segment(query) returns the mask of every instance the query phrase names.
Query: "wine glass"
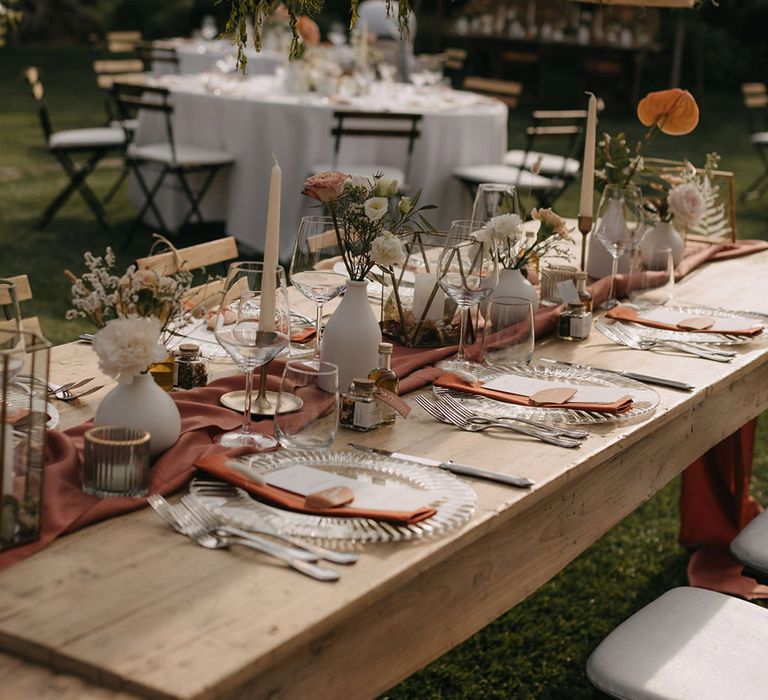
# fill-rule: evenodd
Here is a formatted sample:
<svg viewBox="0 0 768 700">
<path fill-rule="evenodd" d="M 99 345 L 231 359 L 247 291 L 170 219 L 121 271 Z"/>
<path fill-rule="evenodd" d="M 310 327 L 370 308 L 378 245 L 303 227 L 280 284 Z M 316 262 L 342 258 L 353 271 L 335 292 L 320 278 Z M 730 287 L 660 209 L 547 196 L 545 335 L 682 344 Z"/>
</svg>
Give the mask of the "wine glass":
<svg viewBox="0 0 768 700">
<path fill-rule="evenodd" d="M 210 15 L 203 16 L 200 33 L 202 38 L 206 41 L 212 41 L 218 34 L 215 18 Z"/>
<path fill-rule="evenodd" d="M 0 350 L 15 351 L 8 355 L 7 366 L 7 381 L 13 381 L 23 367 L 24 363 L 23 351 L 25 347 L 21 317 L 16 286 L 12 279 L 0 278 Z"/>
<path fill-rule="evenodd" d="M 308 363 L 294 360 L 286 363 L 283 374 L 275 418 L 275 432 L 281 446 L 290 449 L 327 449 L 332 445 L 338 429 L 339 413 L 338 367 L 331 363 L 321 361 Z M 283 414 L 280 410 L 284 397 L 297 396 L 304 403 L 304 410 Z"/>
<path fill-rule="evenodd" d="M 342 252 L 331 217 L 316 216 L 303 218 L 300 224 L 289 272 L 290 282 L 304 296 L 316 304 L 316 330 L 314 356 L 320 358 L 323 305 L 336 297 L 344 290 L 346 283 L 345 275 L 336 271 L 335 264 L 341 262 Z"/>
<path fill-rule="evenodd" d="M 458 220 L 452 222 L 446 242 L 438 262 L 438 283 L 443 290 L 460 308 L 461 320 L 459 346 L 456 359 L 445 365 L 446 368 L 458 369 L 472 372 L 473 364 L 465 359 L 465 336 L 468 310 L 474 305 L 488 298 L 498 283 L 498 269 L 495 256 L 491 255 L 491 244 L 477 239 L 474 234 L 483 228 L 483 223 L 471 220 Z"/>
<path fill-rule="evenodd" d="M 279 265 L 268 271 L 262 262 L 242 262 L 231 264 L 228 271 L 214 328 L 214 333 L 218 341 L 245 374 L 246 379 L 244 401 L 243 423 L 240 430 L 221 435 L 220 442 L 225 447 L 247 446 L 260 450 L 271 450 L 278 444 L 274 438 L 251 432 L 251 411 L 254 370 L 267 364 L 289 345 L 290 333 L 290 315 L 284 270 Z"/>
<path fill-rule="evenodd" d="M 611 309 L 619 303 L 614 294 L 614 285 L 619 258 L 625 253 L 633 249 L 641 238 L 644 221 L 641 190 L 636 186 L 626 186 L 608 185 L 604 189 L 597 213 L 595 228 L 595 234 L 612 258 L 611 280 L 608 298 L 599 308 L 603 310 Z"/>
<path fill-rule="evenodd" d="M 480 183 L 474 200 L 471 219 L 475 221 L 485 222 L 497 216 L 505 214 L 520 214 L 520 205 L 516 187 L 500 183 Z"/>
</svg>

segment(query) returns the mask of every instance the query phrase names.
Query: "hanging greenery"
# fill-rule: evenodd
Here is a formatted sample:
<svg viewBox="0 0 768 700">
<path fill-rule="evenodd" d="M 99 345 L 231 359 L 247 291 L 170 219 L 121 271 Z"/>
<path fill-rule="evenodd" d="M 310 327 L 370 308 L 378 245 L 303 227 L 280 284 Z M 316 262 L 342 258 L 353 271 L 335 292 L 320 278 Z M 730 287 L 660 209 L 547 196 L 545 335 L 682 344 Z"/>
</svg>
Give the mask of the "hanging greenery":
<svg viewBox="0 0 768 700">
<path fill-rule="evenodd" d="M 297 57 L 302 49 L 297 24 L 299 16 L 319 13 L 323 8 L 326 0 L 226 0 L 229 4 L 230 11 L 225 31 L 233 37 L 238 51 L 238 67 L 244 69 L 247 62 L 245 51 L 248 42 L 249 22 L 253 27 L 253 42 L 257 51 L 261 51 L 261 37 L 263 24 L 277 11 L 287 13 L 292 35 L 290 54 L 291 58 Z M 410 0 L 386 0 L 387 15 L 397 19 L 401 34 L 405 36 L 408 32 L 408 21 L 411 10 Z M 359 0 L 350 0 L 350 28 L 354 28 L 359 18 L 358 12 Z"/>
</svg>

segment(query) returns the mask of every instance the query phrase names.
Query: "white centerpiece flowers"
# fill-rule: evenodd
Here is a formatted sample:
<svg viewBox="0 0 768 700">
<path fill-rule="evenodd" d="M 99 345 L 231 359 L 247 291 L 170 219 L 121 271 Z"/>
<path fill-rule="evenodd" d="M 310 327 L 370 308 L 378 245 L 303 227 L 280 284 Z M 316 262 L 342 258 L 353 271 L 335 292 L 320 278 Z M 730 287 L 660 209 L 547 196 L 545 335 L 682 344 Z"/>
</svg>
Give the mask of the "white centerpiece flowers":
<svg viewBox="0 0 768 700">
<path fill-rule="evenodd" d="M 151 364 L 160 362 L 166 358 L 168 352 L 159 342 L 161 330 L 161 323 L 156 317 L 129 316 L 113 319 L 95 334 L 93 340 L 93 348 L 99 359 L 99 368 L 106 374 L 112 377 L 119 383 L 125 385 L 130 384 L 138 374 L 145 372 Z"/>
</svg>

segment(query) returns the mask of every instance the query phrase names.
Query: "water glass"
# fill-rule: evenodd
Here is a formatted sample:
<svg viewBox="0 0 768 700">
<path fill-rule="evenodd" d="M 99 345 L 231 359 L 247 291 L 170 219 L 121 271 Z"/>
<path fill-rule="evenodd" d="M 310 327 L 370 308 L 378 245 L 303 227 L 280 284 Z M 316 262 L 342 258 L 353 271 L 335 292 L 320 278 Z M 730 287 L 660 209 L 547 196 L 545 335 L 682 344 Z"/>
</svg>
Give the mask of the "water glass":
<svg viewBox="0 0 768 700">
<path fill-rule="evenodd" d="M 533 310 L 530 300 L 519 297 L 497 297 L 491 299 L 486 311 L 486 316 L 482 336 L 482 354 L 485 364 L 492 366 L 515 364 L 528 364 L 532 357 L 535 339 Z"/>
<path fill-rule="evenodd" d="M 334 441 L 338 429 L 339 415 L 338 367 L 332 363 L 316 360 L 305 362 L 294 360 L 286 363 L 282 379 L 275 418 L 275 433 L 281 446 L 290 449 L 328 449 Z M 292 413 L 280 413 L 281 404 L 290 395 L 298 396 L 303 402 L 303 407 L 300 411 Z"/>
<path fill-rule="evenodd" d="M 86 431 L 84 435 L 83 490 L 87 493 L 101 498 L 112 497 L 137 497 L 146 496 L 148 492 L 150 453 L 150 433 L 139 429 L 116 426 L 99 426 Z"/>
<path fill-rule="evenodd" d="M 629 298 L 632 304 L 641 308 L 666 304 L 672 301 L 674 293 L 674 259 L 672 249 L 668 247 L 647 249 L 640 247 L 632 253 L 630 269 Z"/>
</svg>

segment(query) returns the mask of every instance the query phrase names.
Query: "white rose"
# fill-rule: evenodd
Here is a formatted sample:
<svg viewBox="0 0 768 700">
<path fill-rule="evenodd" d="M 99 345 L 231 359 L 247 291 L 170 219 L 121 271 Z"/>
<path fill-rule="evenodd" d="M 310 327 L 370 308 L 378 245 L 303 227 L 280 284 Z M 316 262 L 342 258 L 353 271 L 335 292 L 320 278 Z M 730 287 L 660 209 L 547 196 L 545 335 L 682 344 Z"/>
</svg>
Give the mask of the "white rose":
<svg viewBox="0 0 768 700">
<path fill-rule="evenodd" d="M 384 197 L 374 197 L 365 201 L 364 206 L 364 210 L 367 217 L 371 222 L 375 222 L 379 220 L 387 213 L 388 207 L 388 200 Z"/>
<path fill-rule="evenodd" d="M 156 317 L 144 318 L 131 316 L 111 320 L 94 335 L 92 346 L 99 359 L 99 367 L 106 374 L 113 377 L 121 384 L 130 384 L 135 376 L 147 369 L 149 365 L 163 360 L 167 355 L 167 350 L 158 344 L 161 328 L 161 322 Z"/>
<path fill-rule="evenodd" d="M 504 244 L 508 241 L 514 242 L 518 240 L 522 233 L 522 221 L 519 215 L 515 214 L 507 214 L 494 217 L 487 223 L 486 229 L 490 229 L 492 239 L 499 243 Z"/>
<path fill-rule="evenodd" d="M 405 250 L 401 241 L 389 231 L 385 231 L 373 241 L 371 247 L 371 256 L 373 261 L 378 265 L 384 268 L 388 268 L 395 264 L 404 262 L 406 258 Z"/>
<path fill-rule="evenodd" d="M 382 177 L 377 181 L 374 192 L 377 196 L 389 198 L 393 197 L 397 194 L 398 188 L 398 181 L 395 179 L 386 178 Z"/>
<path fill-rule="evenodd" d="M 405 215 L 409 213 L 412 207 L 411 197 L 403 196 L 398 204 L 398 209 L 401 214 Z"/>
<path fill-rule="evenodd" d="M 369 183 L 368 178 L 358 175 L 352 175 L 345 180 L 345 185 L 349 187 L 356 187 L 369 188 Z"/>
<path fill-rule="evenodd" d="M 670 192 L 668 196 L 668 203 L 670 211 L 678 222 L 688 227 L 696 226 L 702 219 L 706 211 L 706 206 L 704 198 L 698 186 L 692 183 L 675 186 Z"/>
</svg>

